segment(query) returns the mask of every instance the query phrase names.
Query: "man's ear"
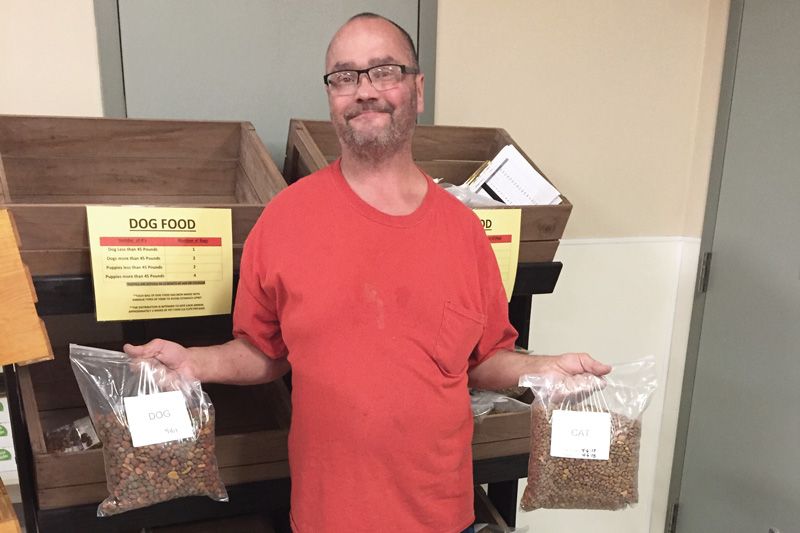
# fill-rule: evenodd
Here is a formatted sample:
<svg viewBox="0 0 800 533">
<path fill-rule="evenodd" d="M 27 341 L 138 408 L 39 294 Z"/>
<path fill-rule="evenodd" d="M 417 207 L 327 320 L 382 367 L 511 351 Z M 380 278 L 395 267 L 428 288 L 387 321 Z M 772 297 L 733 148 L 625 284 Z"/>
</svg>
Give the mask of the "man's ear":
<svg viewBox="0 0 800 533">
<path fill-rule="evenodd" d="M 424 112 L 424 74 L 420 73 L 415 76 L 416 78 L 415 83 L 415 87 L 417 95 L 417 113 L 420 114 Z"/>
</svg>

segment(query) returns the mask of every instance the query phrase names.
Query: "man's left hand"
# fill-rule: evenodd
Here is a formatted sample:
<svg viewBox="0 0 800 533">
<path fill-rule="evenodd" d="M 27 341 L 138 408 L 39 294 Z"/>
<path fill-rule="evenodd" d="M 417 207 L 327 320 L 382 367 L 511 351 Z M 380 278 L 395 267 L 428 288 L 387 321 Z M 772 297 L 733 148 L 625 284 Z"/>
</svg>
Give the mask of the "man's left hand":
<svg viewBox="0 0 800 533">
<path fill-rule="evenodd" d="M 567 376 L 588 373 L 600 376 L 607 374 L 611 371 L 611 367 L 594 359 L 586 353 L 567 353 L 555 356 L 539 355 L 533 355 L 505 350 L 500 350 L 487 360 L 474 368 L 469 373 L 469 387 L 489 390 L 500 390 L 518 385 L 519 378 L 525 374 Z"/>
</svg>

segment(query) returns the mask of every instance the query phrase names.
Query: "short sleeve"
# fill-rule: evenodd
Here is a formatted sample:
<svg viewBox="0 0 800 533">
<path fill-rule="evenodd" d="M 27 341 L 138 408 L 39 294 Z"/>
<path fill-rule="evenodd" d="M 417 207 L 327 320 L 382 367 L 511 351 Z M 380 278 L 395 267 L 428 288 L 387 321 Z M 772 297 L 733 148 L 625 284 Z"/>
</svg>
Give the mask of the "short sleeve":
<svg viewBox="0 0 800 533">
<path fill-rule="evenodd" d="M 510 323 L 508 315 L 508 302 L 496 258 L 486 235 L 482 228 L 478 226 L 478 234 L 475 238 L 479 277 L 481 285 L 481 295 L 486 322 L 483 334 L 470 356 L 469 365 L 470 370 L 491 357 L 500 349 L 513 350 L 518 334 L 514 327 Z"/>
<path fill-rule="evenodd" d="M 246 240 L 243 250 L 239 273 L 240 274 L 233 315 L 233 337 L 245 339 L 270 358 L 277 359 L 287 356 L 287 349 L 282 338 L 275 287 L 270 285 L 265 258 L 258 252 L 265 249 L 264 242 L 262 216 Z"/>
</svg>

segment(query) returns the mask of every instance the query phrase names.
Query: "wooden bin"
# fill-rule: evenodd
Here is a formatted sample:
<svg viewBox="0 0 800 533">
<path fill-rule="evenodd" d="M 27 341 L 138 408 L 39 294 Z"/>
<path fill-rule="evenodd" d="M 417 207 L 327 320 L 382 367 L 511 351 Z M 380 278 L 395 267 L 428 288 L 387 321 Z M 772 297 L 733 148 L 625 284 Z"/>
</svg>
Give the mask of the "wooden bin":
<svg viewBox="0 0 800 533">
<path fill-rule="evenodd" d="M 530 453 L 530 445 L 531 415 L 529 411 L 498 413 L 490 413 L 474 425 L 473 440 L 473 459 L 477 460 L 516 455 Z M 533 394 L 527 390 L 519 400 L 530 404 L 533 400 Z"/>
<path fill-rule="evenodd" d="M 461 184 L 485 161 L 493 158 L 505 145 L 514 144 L 535 168 L 535 165 L 504 129 L 493 128 L 434 126 L 421 125 L 416 128 L 412 149 L 415 162 L 431 176 L 455 184 Z M 340 147 L 332 125 L 329 121 L 316 121 L 294 119 L 290 121 L 283 175 L 289 183 L 322 168 L 340 156 Z M 547 262 L 553 259 L 573 205 L 563 195 L 561 204 L 554 206 L 522 206 L 520 261 L 524 263 Z"/>
<path fill-rule="evenodd" d="M 44 317 L 52 338 L 55 358 L 51 361 L 16 368 L 31 447 L 38 508 L 44 510 L 65 508 L 85 504 L 96 504 L 108 496 L 102 449 L 66 452 L 49 449 L 45 437 L 49 431 L 89 415 L 68 359 L 68 341 L 119 350 L 124 340 L 138 343 L 155 336 L 167 336 L 186 345 L 198 345 L 222 342 L 230 337 L 230 317 L 204 317 L 139 322 L 135 337 L 129 332 L 122 334 L 111 323 L 96 324 L 91 314 Z M 291 409 L 289 392 L 282 380 L 256 386 L 230 386 L 206 384 L 202 387 L 210 396 L 216 412 L 216 450 L 222 481 L 228 485 L 289 477 L 287 443 Z"/>
<path fill-rule="evenodd" d="M 7 207 L 13 214 L 20 234 L 22 259 L 34 275 L 88 274 L 90 270 L 85 204 L 231 207 L 234 251 L 234 265 L 238 265 L 242 244 L 266 202 L 287 185 L 251 124 L 246 122 L 153 121 L 149 120 L 0 116 L 0 207 Z"/>
</svg>

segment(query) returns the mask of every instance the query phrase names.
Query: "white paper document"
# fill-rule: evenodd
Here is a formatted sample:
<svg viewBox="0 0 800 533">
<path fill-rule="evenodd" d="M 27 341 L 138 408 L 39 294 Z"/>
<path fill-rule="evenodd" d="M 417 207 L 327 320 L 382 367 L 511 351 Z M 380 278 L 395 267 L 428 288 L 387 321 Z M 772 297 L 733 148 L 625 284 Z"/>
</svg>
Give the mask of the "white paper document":
<svg viewBox="0 0 800 533">
<path fill-rule="evenodd" d="M 123 398 L 127 421 L 134 447 L 149 445 L 190 438 L 194 438 L 194 432 L 184 398 L 180 391 L 170 391 L 164 392 Z"/>
<path fill-rule="evenodd" d="M 609 460 L 611 433 L 611 420 L 609 412 L 590 412 L 555 410 L 552 412 L 551 427 L 551 443 L 550 456 L 557 457 L 597 460 Z"/>
<path fill-rule="evenodd" d="M 509 205 L 556 205 L 561 203 L 560 192 L 538 172 L 513 145 L 507 145 L 502 149 L 470 185 L 472 191 L 478 193 L 485 193 Z"/>
</svg>

